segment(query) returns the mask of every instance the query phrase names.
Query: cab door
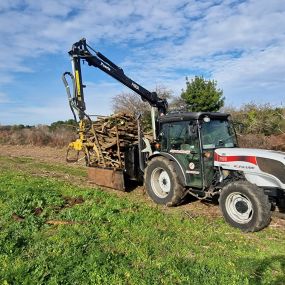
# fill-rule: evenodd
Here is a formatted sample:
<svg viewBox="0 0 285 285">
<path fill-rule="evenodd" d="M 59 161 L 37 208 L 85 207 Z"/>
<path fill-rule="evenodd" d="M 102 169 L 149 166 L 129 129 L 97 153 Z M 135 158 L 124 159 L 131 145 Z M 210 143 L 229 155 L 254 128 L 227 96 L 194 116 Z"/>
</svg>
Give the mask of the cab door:
<svg viewBox="0 0 285 285">
<path fill-rule="evenodd" d="M 197 128 L 192 128 L 194 122 L 184 121 L 177 122 L 173 122 L 169 123 L 163 125 L 160 134 L 161 150 L 166 152 L 170 154 L 176 161 L 181 167 L 186 179 L 186 186 L 198 188 L 202 188 L 202 178 L 201 163 L 200 158 L 201 156 Z"/>
</svg>

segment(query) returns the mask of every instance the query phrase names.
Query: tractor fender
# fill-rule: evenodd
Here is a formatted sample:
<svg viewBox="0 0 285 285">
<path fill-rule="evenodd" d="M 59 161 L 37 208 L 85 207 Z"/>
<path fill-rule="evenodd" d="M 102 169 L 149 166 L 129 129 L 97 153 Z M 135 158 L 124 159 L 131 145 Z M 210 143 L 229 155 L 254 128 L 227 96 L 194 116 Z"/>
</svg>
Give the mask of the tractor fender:
<svg viewBox="0 0 285 285">
<path fill-rule="evenodd" d="M 244 174 L 246 179 L 251 183 L 261 187 L 275 187 L 283 189 L 285 189 L 285 185 L 278 179 L 274 176 L 266 173 L 258 172 L 254 173 L 245 171 Z"/>
<path fill-rule="evenodd" d="M 153 158 L 158 157 L 164 157 L 169 160 L 172 161 L 177 174 L 180 182 L 183 186 L 186 186 L 186 176 L 181 165 L 176 158 L 172 155 L 168 153 L 162 152 L 154 152 L 150 157 L 149 155 L 148 161 L 151 161 Z"/>
</svg>

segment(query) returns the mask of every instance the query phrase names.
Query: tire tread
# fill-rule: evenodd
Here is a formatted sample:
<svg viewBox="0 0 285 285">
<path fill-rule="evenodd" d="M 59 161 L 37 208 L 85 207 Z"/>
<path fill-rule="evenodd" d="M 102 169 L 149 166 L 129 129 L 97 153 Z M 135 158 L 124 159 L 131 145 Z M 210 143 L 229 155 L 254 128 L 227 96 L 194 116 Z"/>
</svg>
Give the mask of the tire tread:
<svg viewBox="0 0 285 285">
<path fill-rule="evenodd" d="M 170 172 L 173 177 L 173 196 L 172 196 L 170 201 L 166 203 L 166 206 L 176 206 L 182 203 L 183 199 L 185 196 L 186 192 L 183 187 L 177 174 L 174 167 L 173 162 L 164 157 L 154 157 L 149 163 L 144 173 L 144 180 L 145 188 L 148 193 L 148 187 L 146 187 L 147 179 L 148 175 L 149 176 L 148 172 L 152 165 L 155 163 L 159 162 L 166 165 Z"/>
<path fill-rule="evenodd" d="M 271 217 L 271 205 L 268 197 L 263 191 L 263 190 L 256 185 L 244 180 L 230 183 L 223 188 L 220 195 L 219 201 L 221 210 L 227 222 L 233 226 L 236 226 L 237 223 L 231 220 L 224 211 L 222 203 L 226 196 L 233 188 L 237 189 L 241 188 L 249 192 L 256 204 L 257 210 L 257 216 L 255 222 L 252 224 L 248 223 L 250 224 L 246 227 L 243 223 L 238 227 L 242 230 L 246 232 L 255 232 L 260 230 L 266 227 L 270 223 Z"/>
</svg>

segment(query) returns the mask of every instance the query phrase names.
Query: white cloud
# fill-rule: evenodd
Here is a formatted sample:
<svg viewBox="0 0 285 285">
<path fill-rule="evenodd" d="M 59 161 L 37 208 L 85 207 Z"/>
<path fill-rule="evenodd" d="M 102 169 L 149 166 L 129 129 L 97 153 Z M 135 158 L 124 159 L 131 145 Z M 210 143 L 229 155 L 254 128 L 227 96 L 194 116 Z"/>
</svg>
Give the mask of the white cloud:
<svg viewBox="0 0 285 285">
<path fill-rule="evenodd" d="M 32 72 L 34 68 L 30 60 L 40 60 L 41 55 L 52 54 L 65 54 L 72 43 L 84 36 L 100 50 L 100 46 L 106 45 L 128 49 L 128 55 L 118 62 L 130 76 L 148 88 L 153 89 L 156 84 L 163 84 L 173 88 L 177 94 L 184 85 L 184 77 L 201 74 L 217 79 L 220 87 L 224 89 L 226 98 L 233 101 L 238 93 L 247 94 L 238 98 L 240 104 L 245 100 L 255 100 L 259 95 L 266 102 L 269 91 L 274 102 L 284 101 L 283 92 L 285 85 L 284 77 L 285 65 L 284 59 L 285 41 L 284 27 L 285 23 L 285 0 L 274 0 L 270 1 L 264 0 L 238 1 L 230 0 L 209 1 L 153 0 L 91 1 L 37 0 L 14 1 L 0 2 L 0 35 L 1 39 L 0 46 L 0 84 L 11 84 L 15 75 L 19 72 Z M 114 94 L 123 89 L 118 84 L 104 86 L 103 82 L 97 82 L 97 88 L 101 93 Z M 102 106 L 108 102 L 104 97 L 100 101 Z M 87 94 L 94 91 L 87 90 Z M 109 111 L 107 106 L 104 110 Z"/>
<path fill-rule="evenodd" d="M 198 74 L 205 73 L 218 80 L 220 87 L 224 88 L 226 97 L 231 99 L 237 92 L 233 89 L 238 87 L 238 91 L 245 94 L 242 100 L 255 100 L 259 96 L 266 102 L 273 100 L 276 104 L 284 101 L 283 91 L 285 86 L 284 75 L 285 64 L 284 59 L 285 37 L 283 29 L 285 22 L 285 6 L 281 6 L 279 1 L 268 2 L 264 1 L 250 1 L 232 7 L 224 3 L 214 6 L 207 6 L 205 11 L 200 10 L 199 21 L 195 21 L 189 29 L 188 34 L 181 43 L 177 44 L 173 41 L 169 41 L 165 44 L 151 49 L 151 56 L 148 50 L 140 48 L 135 52 L 146 61 L 147 69 L 140 70 L 140 62 L 132 63 L 131 58 L 128 62 L 134 70 L 138 70 L 143 77 L 152 77 L 156 74 L 160 77 L 176 77 L 180 68 L 184 74 L 190 76 L 194 73 Z M 241 104 L 241 98 L 237 98 L 236 103 Z M 274 91 L 270 98 L 267 93 Z M 261 89 L 267 86 L 267 90 Z"/>
<path fill-rule="evenodd" d="M 0 113 L 0 124 L 4 125 L 5 124 L 19 124 L 19 123 L 27 125 L 46 124 L 51 123 L 56 120 L 65 120 L 72 117 L 71 113 L 65 100 L 65 98 L 61 98 L 60 100 L 55 100 L 49 101 L 44 105 L 39 105 L 33 106 L 31 103 L 28 107 L 24 104 L 15 103 L 11 104 L 10 109 L 4 108 L 0 108 L 1 112 Z"/>
<path fill-rule="evenodd" d="M 10 101 L 8 97 L 5 93 L 1 92 L 0 93 L 0 104 L 7 103 L 11 102 Z"/>
<path fill-rule="evenodd" d="M 58 120 L 65 120 L 73 117 L 72 113 L 69 107 L 67 97 L 63 96 L 46 100 L 42 104 L 32 105 L 34 104 L 25 102 L 21 103 L 18 101 L 13 101 L 8 100 L 8 96 L 4 93 L 0 93 L 0 124 L 15 124 L 19 123 L 26 124 L 48 124 Z M 85 99 L 87 107 L 86 112 L 91 115 L 106 115 L 111 113 L 112 98 L 119 93 L 128 90 L 118 83 L 101 82 L 95 83 L 86 81 L 85 83 L 88 87 L 85 91 Z"/>
</svg>

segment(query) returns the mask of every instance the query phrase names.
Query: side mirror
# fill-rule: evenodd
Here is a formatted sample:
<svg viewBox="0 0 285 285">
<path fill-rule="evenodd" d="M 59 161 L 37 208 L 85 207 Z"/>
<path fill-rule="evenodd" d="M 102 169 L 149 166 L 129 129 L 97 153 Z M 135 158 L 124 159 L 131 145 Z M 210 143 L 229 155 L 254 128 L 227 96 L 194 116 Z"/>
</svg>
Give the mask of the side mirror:
<svg viewBox="0 0 285 285">
<path fill-rule="evenodd" d="M 197 124 L 189 124 L 189 130 L 188 128 L 189 134 L 189 136 L 193 136 L 197 135 L 197 128 L 198 130 Z"/>
<path fill-rule="evenodd" d="M 239 122 L 234 122 L 233 124 L 236 131 L 236 132 L 241 134 L 242 133 L 243 133 L 245 128 L 243 123 Z"/>
</svg>

